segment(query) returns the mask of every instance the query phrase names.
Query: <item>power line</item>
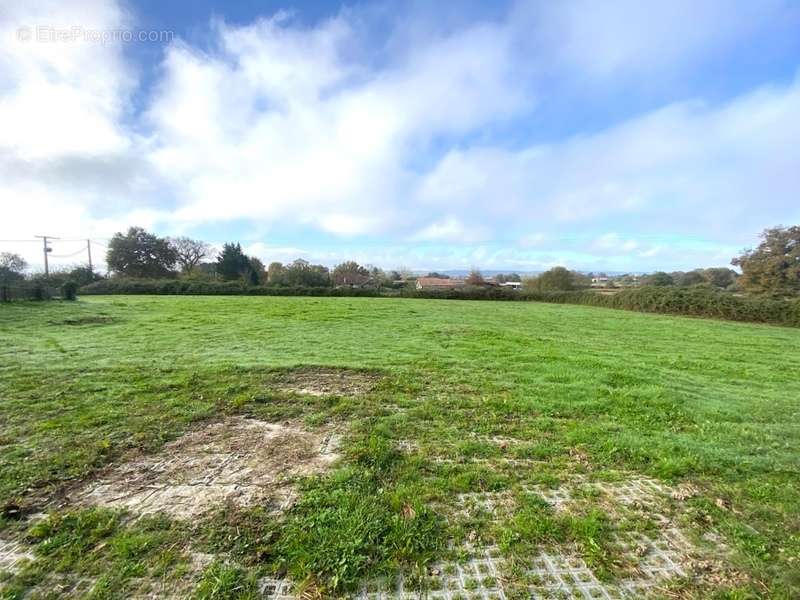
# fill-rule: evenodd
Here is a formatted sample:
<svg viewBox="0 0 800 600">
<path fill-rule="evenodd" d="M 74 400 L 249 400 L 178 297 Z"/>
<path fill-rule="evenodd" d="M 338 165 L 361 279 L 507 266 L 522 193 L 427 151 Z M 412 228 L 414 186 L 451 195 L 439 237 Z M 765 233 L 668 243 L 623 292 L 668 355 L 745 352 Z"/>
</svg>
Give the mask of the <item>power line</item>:
<svg viewBox="0 0 800 600">
<path fill-rule="evenodd" d="M 70 254 L 63 255 L 59 255 L 51 254 L 51 258 L 69 258 L 85 252 L 88 249 L 84 248 L 82 248 L 78 250 L 77 251 Z"/>
</svg>

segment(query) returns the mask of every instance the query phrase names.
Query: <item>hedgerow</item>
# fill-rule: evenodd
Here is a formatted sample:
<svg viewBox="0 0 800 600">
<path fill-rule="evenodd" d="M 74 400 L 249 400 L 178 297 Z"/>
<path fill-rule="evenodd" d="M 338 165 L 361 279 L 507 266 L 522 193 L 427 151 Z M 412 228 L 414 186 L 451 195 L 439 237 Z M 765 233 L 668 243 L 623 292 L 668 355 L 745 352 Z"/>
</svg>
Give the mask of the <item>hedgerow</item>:
<svg viewBox="0 0 800 600">
<path fill-rule="evenodd" d="M 253 286 L 241 281 L 214 282 L 173 279 L 152 279 L 112 278 L 93 283 L 81 288 L 80 293 L 84 295 L 131 294 L 164 295 L 249 295 L 284 296 L 381 296 L 380 291 L 373 289 L 318 287 Z"/>
<path fill-rule="evenodd" d="M 80 294 L 233 295 L 362 297 L 395 296 L 411 298 L 477 300 L 530 301 L 584 305 L 662 314 L 682 315 L 738 321 L 767 323 L 786 326 L 800 327 L 800 299 L 780 299 L 756 296 L 742 296 L 701 286 L 687 287 L 663 287 L 647 286 L 625 289 L 613 294 L 604 294 L 589 290 L 580 291 L 546 292 L 518 291 L 495 287 L 470 287 L 441 290 L 385 290 L 363 288 L 254 286 L 241 282 L 203 282 L 173 279 L 154 280 L 113 278 L 96 282 L 81 288 Z"/>
</svg>

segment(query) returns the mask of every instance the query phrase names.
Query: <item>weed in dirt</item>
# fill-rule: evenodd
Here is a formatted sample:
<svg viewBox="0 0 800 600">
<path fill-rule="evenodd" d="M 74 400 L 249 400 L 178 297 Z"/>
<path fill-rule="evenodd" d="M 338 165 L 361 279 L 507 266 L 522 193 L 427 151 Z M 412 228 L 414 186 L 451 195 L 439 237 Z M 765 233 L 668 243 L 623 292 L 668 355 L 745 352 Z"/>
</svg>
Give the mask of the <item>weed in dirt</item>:
<svg viewBox="0 0 800 600">
<path fill-rule="evenodd" d="M 240 600 L 253 600 L 259 597 L 257 581 L 245 571 L 239 567 L 216 561 L 203 572 L 200 582 L 195 591 L 194 596 L 197 600 L 225 600 L 233 598 Z"/>
<path fill-rule="evenodd" d="M 25 538 L 32 546 L 36 560 L 27 564 L 10 581 L 5 593 L 9 598 L 24 597 L 32 590 L 41 595 L 58 589 L 62 595 L 91 593 L 94 597 L 102 597 L 123 595 L 131 582 L 150 576 L 156 581 L 169 571 L 170 581 L 175 582 L 175 575 L 187 557 L 174 549 L 183 547 L 182 539 L 187 532 L 166 518 L 144 519 L 134 524 L 124 524 L 121 512 L 94 508 L 63 513 L 53 513 L 30 527 Z"/>
<path fill-rule="evenodd" d="M 329 478 L 312 481 L 304 490 L 300 501 L 290 512 L 275 549 L 279 564 L 297 581 L 307 580 L 311 575 L 315 586 L 329 593 L 352 591 L 367 574 L 385 574 L 399 566 L 423 565 L 433 559 L 444 546 L 443 525 L 435 514 L 423 504 L 409 497 L 400 503 L 397 496 L 388 492 L 402 467 L 402 457 L 398 456 L 389 441 L 378 437 L 371 437 L 356 453 L 356 468 L 342 470 Z"/>
</svg>

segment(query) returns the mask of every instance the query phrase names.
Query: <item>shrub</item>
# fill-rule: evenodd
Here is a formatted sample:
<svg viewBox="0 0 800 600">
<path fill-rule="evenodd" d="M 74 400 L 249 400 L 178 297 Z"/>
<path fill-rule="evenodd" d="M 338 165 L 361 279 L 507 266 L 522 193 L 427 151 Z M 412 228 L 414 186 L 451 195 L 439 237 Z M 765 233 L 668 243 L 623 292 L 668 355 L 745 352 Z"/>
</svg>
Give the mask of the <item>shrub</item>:
<svg viewBox="0 0 800 600">
<path fill-rule="evenodd" d="M 73 281 L 67 281 L 61 286 L 62 298 L 65 300 L 73 301 L 77 299 L 77 293 L 78 285 Z"/>
<path fill-rule="evenodd" d="M 45 300 L 47 293 L 44 286 L 40 283 L 36 282 L 31 289 L 31 298 L 38 301 Z"/>
<path fill-rule="evenodd" d="M 122 294 L 177 295 L 253 295 L 276 296 L 347 296 L 368 297 L 381 295 L 379 291 L 374 289 L 290 286 L 253 286 L 241 281 L 208 281 L 189 279 L 151 279 L 113 278 L 96 282 L 81 288 L 80 292 L 87 295 Z"/>
</svg>

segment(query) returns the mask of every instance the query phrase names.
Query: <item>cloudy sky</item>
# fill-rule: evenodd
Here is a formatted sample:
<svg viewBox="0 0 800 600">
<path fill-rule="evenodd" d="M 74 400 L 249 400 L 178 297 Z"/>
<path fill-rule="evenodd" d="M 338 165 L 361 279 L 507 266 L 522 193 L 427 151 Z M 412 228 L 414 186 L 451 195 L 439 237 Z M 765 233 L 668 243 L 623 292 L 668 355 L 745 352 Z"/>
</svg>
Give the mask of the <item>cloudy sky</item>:
<svg viewBox="0 0 800 600">
<path fill-rule="evenodd" d="M 41 244 L 26 241 L 41 233 L 66 238 L 53 244 L 54 263 L 66 264 L 84 261 L 78 237 L 96 239 L 96 260 L 112 233 L 137 224 L 163 235 L 189 235 L 216 243 L 234 239 L 266 261 L 304 257 L 330 265 L 346 257 L 384 267 L 540 270 L 558 264 L 584 270 L 643 271 L 725 265 L 766 226 L 800 223 L 800 3 L 792 0 L 721 0 L 512 2 L 364 2 L 88 0 L 2 0 L 0 12 L 0 251 L 22 252 L 35 269 L 41 264 Z"/>
</svg>

